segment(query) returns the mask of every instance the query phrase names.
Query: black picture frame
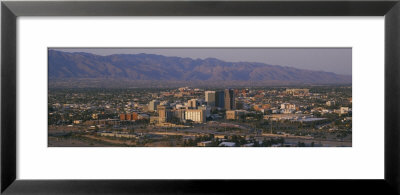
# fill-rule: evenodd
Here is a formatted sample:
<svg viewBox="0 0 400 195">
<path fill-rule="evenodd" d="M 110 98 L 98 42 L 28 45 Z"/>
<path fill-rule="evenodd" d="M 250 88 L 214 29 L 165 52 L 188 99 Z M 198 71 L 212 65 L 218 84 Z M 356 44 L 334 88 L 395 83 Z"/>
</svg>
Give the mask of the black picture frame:
<svg viewBox="0 0 400 195">
<path fill-rule="evenodd" d="M 2 1 L 1 6 L 1 174 L 1 192 L 5 194 L 242 194 L 259 193 L 266 194 L 271 192 L 282 194 L 361 194 L 365 193 L 380 194 L 400 194 L 400 180 L 399 176 L 400 166 L 399 156 L 400 148 L 400 106 L 399 102 L 400 96 L 400 6 L 399 0 L 345 0 L 337 1 L 315 0 L 297 0 L 225 1 L 183 1 L 175 0 L 173 1 L 25 1 Z M 17 45 L 16 41 L 17 27 L 17 20 L 18 16 L 385 16 L 385 160 L 385 175 L 383 180 L 22 180 L 16 179 L 16 135 L 17 61 L 16 57 Z"/>
</svg>

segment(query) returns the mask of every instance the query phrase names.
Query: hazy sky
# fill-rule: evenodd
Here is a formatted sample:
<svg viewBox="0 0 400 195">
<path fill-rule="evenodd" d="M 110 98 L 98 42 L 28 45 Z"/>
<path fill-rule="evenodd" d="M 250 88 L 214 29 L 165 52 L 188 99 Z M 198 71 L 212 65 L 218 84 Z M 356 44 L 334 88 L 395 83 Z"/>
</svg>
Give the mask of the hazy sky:
<svg viewBox="0 0 400 195">
<path fill-rule="evenodd" d="M 172 56 L 196 58 L 217 58 L 221 60 L 233 62 L 245 61 L 248 62 L 260 62 L 275 65 L 279 65 L 311 70 L 318 70 L 340 74 L 351 75 L 352 73 L 352 48 L 49 48 L 69 52 L 86 52 L 100 55 L 123 54 L 136 54 L 140 53 L 157 54 L 168 56 Z"/>
</svg>

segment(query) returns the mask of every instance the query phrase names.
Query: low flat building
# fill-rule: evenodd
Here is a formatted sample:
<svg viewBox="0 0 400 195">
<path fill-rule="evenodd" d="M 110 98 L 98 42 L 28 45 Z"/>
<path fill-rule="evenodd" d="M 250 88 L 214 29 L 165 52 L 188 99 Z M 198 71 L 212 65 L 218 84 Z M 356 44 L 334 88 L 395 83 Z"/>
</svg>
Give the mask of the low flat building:
<svg viewBox="0 0 400 195">
<path fill-rule="evenodd" d="M 131 113 L 124 113 L 120 114 L 120 120 L 123 121 L 127 120 L 130 121 L 134 121 L 138 120 L 138 114 L 137 112 L 133 112 Z"/>
<path fill-rule="evenodd" d="M 214 138 L 223 139 L 225 138 L 225 135 L 221 134 L 214 134 Z"/>
<path fill-rule="evenodd" d="M 150 124 L 154 124 L 159 123 L 159 117 L 157 116 L 151 116 L 150 119 Z"/>
<path fill-rule="evenodd" d="M 138 114 L 137 116 L 137 120 L 141 120 L 148 119 L 151 117 L 147 114 Z"/>
<path fill-rule="evenodd" d="M 74 120 L 73 123 L 76 124 L 81 124 L 82 122 L 82 120 Z"/>
<path fill-rule="evenodd" d="M 197 146 L 204 147 L 211 146 L 212 145 L 212 141 L 205 141 L 197 143 Z"/>
<path fill-rule="evenodd" d="M 87 125 L 119 125 L 120 123 L 121 122 L 117 119 L 103 119 L 101 120 L 95 120 L 85 121 L 84 124 Z"/>
<path fill-rule="evenodd" d="M 120 133 L 116 133 L 112 132 L 114 133 L 105 132 L 101 132 L 100 134 L 99 132 L 100 136 L 116 137 L 117 138 L 136 138 L 137 136 L 133 134 Z"/>
<path fill-rule="evenodd" d="M 335 105 L 335 101 L 327 101 L 326 104 L 328 106 L 334 106 Z"/>
<path fill-rule="evenodd" d="M 243 147 L 253 147 L 254 145 L 254 143 L 247 143 L 249 144 L 244 144 Z"/>
<path fill-rule="evenodd" d="M 349 107 L 341 107 L 340 110 L 340 114 L 345 114 L 349 112 Z"/>
<path fill-rule="evenodd" d="M 244 116 L 245 112 L 244 110 L 230 110 L 226 111 L 226 119 L 231 120 L 235 120 L 240 119 L 241 116 Z"/>
<path fill-rule="evenodd" d="M 308 96 L 309 94 L 309 89 L 286 89 L 286 94 L 296 96 Z"/>
<path fill-rule="evenodd" d="M 264 119 L 275 120 L 292 120 L 294 119 L 306 117 L 306 118 L 311 117 L 311 115 L 301 114 L 269 114 L 271 115 L 266 115 L 265 114 Z"/>
<path fill-rule="evenodd" d="M 237 145 L 233 142 L 222 142 L 218 145 L 221 147 L 233 147 Z"/>
<path fill-rule="evenodd" d="M 157 125 L 155 126 L 164 127 L 179 128 L 188 128 L 191 126 L 180 125 L 172 123 L 166 122 L 160 122 L 155 124 Z"/>
</svg>

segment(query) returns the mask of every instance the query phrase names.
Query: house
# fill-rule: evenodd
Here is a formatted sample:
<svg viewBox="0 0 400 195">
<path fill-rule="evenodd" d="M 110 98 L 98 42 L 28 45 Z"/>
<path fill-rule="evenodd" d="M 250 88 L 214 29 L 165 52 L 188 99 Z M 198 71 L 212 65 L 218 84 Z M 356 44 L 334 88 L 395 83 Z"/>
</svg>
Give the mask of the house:
<svg viewBox="0 0 400 195">
<path fill-rule="evenodd" d="M 233 142 L 222 142 L 218 145 L 221 147 L 221 146 L 224 147 L 234 147 L 236 144 Z"/>
</svg>

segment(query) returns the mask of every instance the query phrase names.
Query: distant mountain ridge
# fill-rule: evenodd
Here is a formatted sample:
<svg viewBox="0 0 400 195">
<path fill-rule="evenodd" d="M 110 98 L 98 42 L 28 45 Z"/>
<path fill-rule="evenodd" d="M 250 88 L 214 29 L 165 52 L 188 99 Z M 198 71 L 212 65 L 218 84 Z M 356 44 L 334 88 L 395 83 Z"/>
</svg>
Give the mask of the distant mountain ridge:
<svg viewBox="0 0 400 195">
<path fill-rule="evenodd" d="M 352 80 L 351 76 L 337 74 L 329 72 L 307 70 L 268 64 L 252 62 L 227 62 L 214 58 L 200 59 L 196 59 L 176 57 L 170 57 L 152 54 L 116 54 L 107 56 L 103 56 L 81 52 L 76 52 L 72 53 L 53 50 L 48 50 L 48 75 L 50 80 L 81 79 L 95 79 L 99 80 L 106 79 L 120 79 L 132 81 L 202 81 L 206 82 L 217 81 L 243 81 L 254 82 L 258 81 L 267 82 L 281 82 L 317 84 L 350 84 Z"/>
</svg>

